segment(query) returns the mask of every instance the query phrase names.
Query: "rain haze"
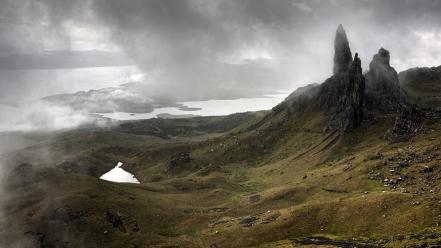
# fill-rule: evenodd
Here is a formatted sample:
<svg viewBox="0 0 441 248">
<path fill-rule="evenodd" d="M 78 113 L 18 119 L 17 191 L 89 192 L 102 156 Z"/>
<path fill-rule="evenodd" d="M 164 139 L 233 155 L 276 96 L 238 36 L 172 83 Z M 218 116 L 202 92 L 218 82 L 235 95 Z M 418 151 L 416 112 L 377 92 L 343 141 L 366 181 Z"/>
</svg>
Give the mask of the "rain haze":
<svg viewBox="0 0 441 248">
<path fill-rule="evenodd" d="M 441 0 L 0 0 L 0 248 L 69 247 L 314 247 L 439 247 L 441 243 L 441 138 Z"/>
<path fill-rule="evenodd" d="M 321 83 L 332 70 L 332 45 L 329 41 L 340 23 L 345 26 L 353 51 L 359 52 L 364 70 L 368 69 L 368 63 L 381 46 L 391 51 L 391 64 L 399 71 L 418 66 L 433 66 L 441 64 L 441 31 L 436 24 L 440 22 L 441 2 L 435 0 L 413 1 L 389 0 L 385 1 L 365 0 L 361 1 L 321 0 L 301 1 L 297 0 L 265 1 L 246 0 L 238 1 L 216 0 L 189 0 L 175 1 L 141 0 L 126 1 L 112 0 L 0 0 L 0 119 L 2 130 L 38 127 L 58 128 L 81 123 L 84 118 L 78 112 L 151 112 L 155 106 L 172 108 L 178 102 L 218 99 L 252 98 L 280 92 L 288 92 L 310 83 Z M 105 102 L 105 107 L 98 109 L 71 103 L 79 100 L 78 96 L 67 96 L 36 104 L 27 104 L 48 96 L 81 91 L 97 90 L 116 86 L 110 94 L 98 92 Z M 136 108 L 115 106 L 122 97 L 132 105 L 138 105 L 140 98 L 150 99 Z M 85 93 L 81 100 L 87 105 L 95 95 Z M 62 111 L 68 113 L 67 123 L 65 118 L 60 117 Z M 56 108 L 58 117 L 53 115 L 52 108 Z M 34 112 L 46 113 L 41 117 Z M 28 110 L 21 111 L 24 105 Z"/>
</svg>

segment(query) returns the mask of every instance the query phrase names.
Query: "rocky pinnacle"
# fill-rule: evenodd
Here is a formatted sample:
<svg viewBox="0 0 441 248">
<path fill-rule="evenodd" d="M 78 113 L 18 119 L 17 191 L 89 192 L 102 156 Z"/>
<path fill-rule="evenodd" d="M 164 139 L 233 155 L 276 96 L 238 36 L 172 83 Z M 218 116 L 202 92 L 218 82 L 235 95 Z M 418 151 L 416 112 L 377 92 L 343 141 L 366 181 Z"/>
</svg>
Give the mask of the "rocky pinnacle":
<svg viewBox="0 0 441 248">
<path fill-rule="evenodd" d="M 337 28 L 334 44 L 335 53 L 334 56 L 334 66 L 333 70 L 334 74 L 347 71 L 351 65 L 352 61 L 352 56 L 345 30 L 344 29 L 342 25 L 339 25 L 338 30 Z"/>
<path fill-rule="evenodd" d="M 383 48 L 382 47 L 373 58 L 369 66 L 369 71 L 366 75 L 366 102 L 368 108 L 374 111 L 379 111 L 385 113 L 392 113 L 397 111 L 400 107 L 401 100 L 399 82 L 397 73 L 394 68 L 390 66 L 390 52 Z"/>
</svg>

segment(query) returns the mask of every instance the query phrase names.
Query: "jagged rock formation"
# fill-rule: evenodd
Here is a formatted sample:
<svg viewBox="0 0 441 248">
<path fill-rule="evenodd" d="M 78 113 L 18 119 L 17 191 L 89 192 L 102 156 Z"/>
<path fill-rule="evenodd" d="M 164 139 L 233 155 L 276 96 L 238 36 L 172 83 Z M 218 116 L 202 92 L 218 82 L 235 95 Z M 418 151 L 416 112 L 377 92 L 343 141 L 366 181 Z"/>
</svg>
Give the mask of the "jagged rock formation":
<svg viewBox="0 0 441 248">
<path fill-rule="evenodd" d="M 328 125 L 325 130 L 325 132 L 337 130 L 341 132 L 347 132 L 357 127 L 361 124 L 363 117 L 363 104 L 365 84 L 365 80 L 362 74 L 361 61 L 358 57 L 358 54 L 355 54 L 354 60 L 347 73 L 345 73 L 340 76 L 331 78 L 331 80 L 327 82 L 331 86 L 327 88 L 332 88 L 335 86 L 340 86 L 336 88 L 339 93 L 337 96 L 338 100 L 333 103 L 337 103 L 335 111 L 331 117 Z M 332 102 L 328 102 L 328 104 L 332 104 Z"/>
<path fill-rule="evenodd" d="M 330 114 L 330 121 L 325 129 L 325 133 L 333 131 L 347 132 L 358 126 L 361 122 L 363 117 L 363 107 L 364 89 L 365 80 L 362 74 L 361 62 L 356 53 L 353 61 L 348 41 L 342 25 L 340 25 L 337 30 L 335 39 L 334 74 L 331 78 L 327 79 L 321 86 L 317 99 L 314 103 L 316 108 L 324 111 Z"/>
<path fill-rule="evenodd" d="M 382 47 L 373 58 L 369 66 L 369 72 L 365 75 L 366 79 L 366 107 L 371 111 L 378 111 L 382 113 L 393 113 L 398 111 L 402 103 L 401 91 L 399 84 L 398 75 L 394 68 L 390 66 L 390 52 L 383 48 Z"/>
<path fill-rule="evenodd" d="M 394 68 L 390 66 L 390 53 L 382 47 L 373 58 L 369 66 L 369 71 L 366 75 L 362 75 L 361 61 L 357 54 L 352 58 L 348 40 L 342 25 L 337 28 L 335 39 L 334 74 L 322 84 L 312 84 L 299 89 L 294 92 L 282 103 L 273 109 L 276 113 L 286 108 L 292 116 L 308 111 L 316 111 L 323 112 L 329 117 L 329 121 L 325 128 L 324 132 L 329 133 L 337 131 L 341 133 L 348 132 L 359 126 L 366 116 L 375 116 L 379 114 L 397 114 L 395 126 L 386 135 L 387 139 L 394 140 L 400 137 L 408 136 L 416 130 L 420 130 L 420 122 L 419 111 L 406 102 L 399 84 L 398 75 Z"/>
<path fill-rule="evenodd" d="M 333 70 L 334 74 L 335 74 L 348 71 L 352 62 L 352 56 L 345 30 L 344 29 L 342 25 L 339 25 L 339 26 L 336 33 L 334 44 L 335 53 L 334 56 L 334 66 Z"/>
<path fill-rule="evenodd" d="M 276 113 L 286 109 L 293 116 L 306 111 L 318 111 L 325 112 L 329 117 L 329 122 L 324 131 L 327 133 L 337 131 L 344 133 L 353 129 L 360 125 L 363 118 L 363 105 L 365 84 L 365 80 L 362 73 L 361 62 L 357 54 L 352 58 L 350 49 L 346 34 L 341 24 L 336 31 L 335 44 L 334 69 L 334 74 L 322 84 L 311 84 L 296 90 L 281 103 L 272 110 Z"/>
<path fill-rule="evenodd" d="M 395 120 L 394 127 L 388 130 L 385 135 L 385 139 L 391 142 L 395 142 L 404 141 L 410 138 L 419 132 L 423 131 L 422 118 L 422 112 L 413 106 L 408 106 L 401 109 L 399 114 Z"/>
</svg>

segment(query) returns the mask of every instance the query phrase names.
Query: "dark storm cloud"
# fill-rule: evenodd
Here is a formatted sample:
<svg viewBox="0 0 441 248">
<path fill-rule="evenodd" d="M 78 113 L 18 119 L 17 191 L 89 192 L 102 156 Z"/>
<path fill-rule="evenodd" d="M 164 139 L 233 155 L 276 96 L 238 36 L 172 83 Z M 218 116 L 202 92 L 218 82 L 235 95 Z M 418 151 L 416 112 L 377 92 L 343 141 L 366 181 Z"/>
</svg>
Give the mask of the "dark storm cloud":
<svg viewBox="0 0 441 248">
<path fill-rule="evenodd" d="M 382 45 L 391 50 L 398 68 L 404 69 L 419 62 L 435 63 L 440 61 L 435 57 L 437 48 L 424 43 L 424 35 L 427 31 L 439 36 L 440 1 L 338 1 L 297 1 L 287 0 L 273 1 L 253 0 L 231 1 L 125 1 L 109 0 L 94 2 L 93 9 L 103 25 L 114 27 L 114 37 L 120 46 L 140 63 L 145 71 L 159 71 L 160 81 L 180 85 L 202 86 L 220 81 L 233 80 L 223 73 L 222 62 L 229 62 L 236 65 L 238 71 L 242 70 L 243 65 L 252 60 L 258 61 L 269 54 L 271 67 L 261 66 L 279 77 L 271 82 L 255 77 L 254 84 L 259 87 L 266 86 L 279 87 L 286 84 L 321 80 L 329 74 L 332 58 L 332 37 L 336 26 L 341 22 L 347 27 L 353 50 L 358 50 L 362 56 L 365 68 L 373 55 Z M 218 69 L 220 74 L 214 73 Z"/>
<path fill-rule="evenodd" d="M 441 33 L 439 25 L 441 21 L 441 1 L 435 0 L 414 1 L 410 0 L 262 0 L 182 0 L 178 1 L 156 0 L 35 0 L 1 0 L 0 17 L 0 55 L 19 52 L 40 52 L 46 50 L 100 49 L 104 47 L 121 51 L 136 62 L 152 83 L 176 90 L 183 94 L 203 94 L 204 90 L 214 90 L 213 86 L 231 87 L 292 88 L 311 82 L 320 82 L 332 72 L 332 43 L 335 29 L 341 22 L 347 30 L 352 50 L 359 52 L 365 69 L 374 54 L 383 46 L 391 51 L 393 65 L 399 70 L 418 65 L 423 66 L 441 64 Z M 9 87 L 3 81 L 0 86 L 5 89 Z"/>
</svg>

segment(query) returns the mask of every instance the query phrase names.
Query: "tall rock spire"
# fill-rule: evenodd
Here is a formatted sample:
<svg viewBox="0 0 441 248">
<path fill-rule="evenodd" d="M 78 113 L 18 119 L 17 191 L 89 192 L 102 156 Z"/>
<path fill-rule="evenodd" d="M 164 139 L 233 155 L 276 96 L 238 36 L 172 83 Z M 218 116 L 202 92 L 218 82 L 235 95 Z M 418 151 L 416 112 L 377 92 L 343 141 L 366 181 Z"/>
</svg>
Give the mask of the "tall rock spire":
<svg viewBox="0 0 441 248">
<path fill-rule="evenodd" d="M 333 70 L 334 74 L 336 74 L 342 72 L 348 71 L 349 68 L 352 62 L 352 56 L 345 30 L 344 29 L 342 25 L 340 24 L 336 32 L 336 34 L 334 44 L 335 53 L 334 56 L 334 66 Z"/>
<path fill-rule="evenodd" d="M 361 62 L 356 53 L 353 61 L 346 72 L 335 75 L 331 78 L 333 82 L 337 96 L 337 99 L 333 102 L 336 103 L 336 108 L 324 132 L 338 130 L 343 133 L 351 130 L 359 126 L 363 119 L 363 104 L 365 84 L 365 79 L 362 73 Z"/>
</svg>

